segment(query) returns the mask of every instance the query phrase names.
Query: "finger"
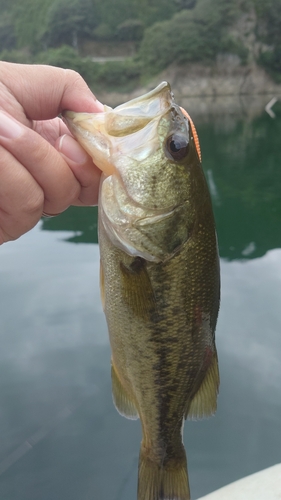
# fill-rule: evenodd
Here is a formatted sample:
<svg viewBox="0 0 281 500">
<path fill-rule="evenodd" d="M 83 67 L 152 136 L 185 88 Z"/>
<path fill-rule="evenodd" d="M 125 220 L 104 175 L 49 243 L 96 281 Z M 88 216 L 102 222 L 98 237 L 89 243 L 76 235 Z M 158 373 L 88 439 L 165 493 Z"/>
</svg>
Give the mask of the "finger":
<svg viewBox="0 0 281 500">
<path fill-rule="evenodd" d="M 72 171 L 59 152 L 38 134 L 32 130 L 16 121 L 4 113 L 0 111 L 0 142 L 28 171 L 43 190 L 45 199 L 44 204 L 44 211 L 51 214 L 62 212 L 79 197 L 80 191 L 80 186 Z"/>
<path fill-rule="evenodd" d="M 64 109 L 70 109 L 74 111 L 79 111 L 96 112 L 103 111 L 103 106 L 92 93 L 87 85 L 80 75 L 74 71 L 50 66 L 24 65 L 1 62 L 1 82 L 8 87 L 10 91 L 20 103 L 27 117 L 32 120 L 50 119 L 55 117 Z M 13 114 L 12 110 L 6 109 Z"/>
<path fill-rule="evenodd" d="M 1 179 L 0 188 L 0 244 L 17 238 L 32 228 L 37 223 L 41 216 L 44 202 L 44 192 L 31 175 L 18 161 L 11 153 L 0 145 L 0 175 Z"/>
<path fill-rule="evenodd" d="M 77 205 L 96 205 L 98 200 L 99 183 L 101 172 L 94 164 L 91 158 L 71 135 L 67 127 L 61 119 L 57 118 L 52 120 L 35 122 L 36 124 L 36 131 L 53 145 L 55 146 L 67 163 L 80 185 L 80 194 L 78 199 L 72 204 Z"/>
<path fill-rule="evenodd" d="M 55 146 L 68 164 L 81 187 L 79 198 L 74 204 L 77 205 L 96 205 L 98 201 L 99 181 L 100 181 L 101 171 L 94 164 L 91 158 L 83 149 L 72 136 L 65 134 L 57 140 Z"/>
<path fill-rule="evenodd" d="M 38 133 L 52 145 L 54 146 L 58 138 L 59 137 L 65 134 L 70 134 L 70 132 L 63 120 L 58 117 L 51 120 L 44 120 L 34 121 L 33 126 L 33 130 Z"/>
</svg>

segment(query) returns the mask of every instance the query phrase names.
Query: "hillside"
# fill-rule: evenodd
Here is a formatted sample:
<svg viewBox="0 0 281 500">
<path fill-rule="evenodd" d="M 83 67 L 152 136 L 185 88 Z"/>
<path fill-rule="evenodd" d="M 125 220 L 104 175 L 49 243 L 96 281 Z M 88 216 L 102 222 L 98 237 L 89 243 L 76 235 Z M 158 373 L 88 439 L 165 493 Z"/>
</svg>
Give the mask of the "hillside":
<svg viewBox="0 0 281 500">
<path fill-rule="evenodd" d="M 146 0 L 93 0 L 15 0 L 11 2 L 0 0 L 0 58 L 7 61 L 49 64 L 72 68 L 79 72 L 98 95 L 111 95 L 111 100 L 118 100 L 117 91 L 130 96 L 135 89 L 146 89 L 163 79 L 168 79 L 178 95 L 203 96 L 272 93 L 281 94 L 281 0 L 154 0 L 150 2 Z"/>
<path fill-rule="evenodd" d="M 251 65 L 235 68 L 230 63 L 222 67 L 210 68 L 200 64 L 180 66 L 173 65 L 168 68 L 152 79 L 145 85 L 136 88 L 132 91 L 124 92 L 93 89 L 100 101 L 114 107 L 128 100 L 147 92 L 164 80 L 170 83 L 177 102 L 190 112 L 197 123 L 207 120 L 211 117 L 216 121 L 220 118 L 224 120 L 237 116 L 246 116 L 250 119 L 260 115 L 272 97 L 277 96 L 281 101 L 281 85 L 273 81 L 263 68 L 256 65 Z"/>
</svg>

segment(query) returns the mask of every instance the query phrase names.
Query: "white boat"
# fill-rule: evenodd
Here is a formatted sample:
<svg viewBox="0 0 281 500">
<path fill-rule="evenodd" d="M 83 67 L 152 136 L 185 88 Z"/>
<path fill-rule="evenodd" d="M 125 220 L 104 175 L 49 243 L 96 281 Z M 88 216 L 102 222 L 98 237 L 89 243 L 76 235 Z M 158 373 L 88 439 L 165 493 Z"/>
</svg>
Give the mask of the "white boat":
<svg viewBox="0 0 281 500">
<path fill-rule="evenodd" d="M 236 481 L 197 500 L 281 500 L 281 463 Z"/>
</svg>

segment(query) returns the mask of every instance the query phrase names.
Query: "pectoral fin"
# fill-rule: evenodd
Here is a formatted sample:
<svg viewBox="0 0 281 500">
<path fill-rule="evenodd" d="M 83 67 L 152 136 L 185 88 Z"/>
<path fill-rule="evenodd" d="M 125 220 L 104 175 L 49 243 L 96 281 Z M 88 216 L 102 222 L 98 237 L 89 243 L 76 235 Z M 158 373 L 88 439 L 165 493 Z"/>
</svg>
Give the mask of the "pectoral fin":
<svg viewBox="0 0 281 500">
<path fill-rule="evenodd" d="M 211 416 L 215 413 L 217 406 L 217 397 L 219 385 L 219 376 L 218 361 L 216 353 L 215 353 L 212 360 L 204 379 L 200 387 L 193 398 L 186 411 L 185 418 L 194 419 L 198 419 Z"/>
<path fill-rule="evenodd" d="M 140 257 L 136 257 L 128 268 L 122 262 L 120 265 L 122 280 L 122 295 L 125 302 L 136 316 L 144 318 L 149 318 L 151 314 L 155 312 L 156 307 L 156 303 L 154 294 L 150 279 L 147 272 L 145 260 Z"/>
<path fill-rule="evenodd" d="M 113 400 L 116 408 L 119 413 L 126 418 L 134 420 L 139 418 L 138 412 L 132 399 L 125 390 L 116 372 L 113 362 L 111 366 L 112 390 Z"/>
<path fill-rule="evenodd" d="M 187 203 L 184 203 L 165 214 L 153 216 L 137 220 L 133 225 L 142 236 L 141 242 L 143 247 L 154 257 L 156 262 L 164 261 L 172 257 L 182 246 L 189 239 L 189 231 L 190 229 L 186 221 L 187 217 Z"/>
</svg>

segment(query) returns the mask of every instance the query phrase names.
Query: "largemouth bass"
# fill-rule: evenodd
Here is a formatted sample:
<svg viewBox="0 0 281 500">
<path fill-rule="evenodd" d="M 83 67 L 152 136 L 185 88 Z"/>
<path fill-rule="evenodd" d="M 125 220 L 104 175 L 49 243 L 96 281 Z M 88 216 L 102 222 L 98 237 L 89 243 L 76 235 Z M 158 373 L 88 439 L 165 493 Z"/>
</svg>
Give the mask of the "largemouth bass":
<svg viewBox="0 0 281 500">
<path fill-rule="evenodd" d="M 99 240 L 101 260 L 101 295 L 108 326 L 112 353 L 112 389 L 115 406 L 123 416 L 133 419 L 140 418 L 143 432 L 139 461 L 138 500 L 186 500 L 190 499 L 186 457 L 182 437 L 184 418 L 200 418 L 215 413 L 219 381 L 218 363 L 215 342 L 215 329 L 219 307 L 220 293 L 219 262 L 215 227 L 210 197 L 201 165 L 201 154 L 196 130 L 187 113 L 175 104 L 169 84 L 164 82 L 151 92 L 113 109 L 106 107 L 104 113 L 93 114 L 64 112 L 64 117 L 72 133 L 92 157 L 94 162 L 104 173 L 101 181 L 99 203 Z"/>
</svg>

